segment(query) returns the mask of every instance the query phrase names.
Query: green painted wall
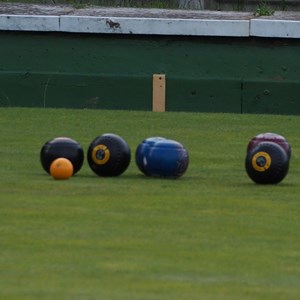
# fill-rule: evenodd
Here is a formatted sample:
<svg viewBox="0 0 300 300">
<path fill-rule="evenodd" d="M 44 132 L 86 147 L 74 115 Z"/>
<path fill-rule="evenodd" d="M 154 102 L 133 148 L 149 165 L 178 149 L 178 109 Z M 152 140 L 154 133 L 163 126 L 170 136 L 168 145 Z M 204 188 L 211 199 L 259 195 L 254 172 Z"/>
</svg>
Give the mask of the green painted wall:
<svg viewBox="0 0 300 300">
<path fill-rule="evenodd" d="M 290 39 L 263 39 L 258 38 L 182 37 L 68 34 L 0 32 L 0 106 L 69 107 L 82 108 L 152 110 L 152 75 L 156 73 L 166 73 L 167 84 L 166 107 L 168 111 L 194 111 L 217 112 L 300 114 L 300 40 Z"/>
</svg>

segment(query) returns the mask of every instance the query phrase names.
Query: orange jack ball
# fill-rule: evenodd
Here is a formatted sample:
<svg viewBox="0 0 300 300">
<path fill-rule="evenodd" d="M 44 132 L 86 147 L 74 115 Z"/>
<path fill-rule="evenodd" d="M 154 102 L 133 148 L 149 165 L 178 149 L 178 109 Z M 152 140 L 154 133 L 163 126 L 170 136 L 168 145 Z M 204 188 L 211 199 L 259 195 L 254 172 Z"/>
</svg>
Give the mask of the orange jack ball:
<svg viewBox="0 0 300 300">
<path fill-rule="evenodd" d="M 74 171 L 72 163 L 67 159 L 65 158 L 57 158 L 57 159 L 53 161 L 50 167 L 50 173 L 54 179 L 68 179 L 73 175 L 73 171 Z"/>
</svg>

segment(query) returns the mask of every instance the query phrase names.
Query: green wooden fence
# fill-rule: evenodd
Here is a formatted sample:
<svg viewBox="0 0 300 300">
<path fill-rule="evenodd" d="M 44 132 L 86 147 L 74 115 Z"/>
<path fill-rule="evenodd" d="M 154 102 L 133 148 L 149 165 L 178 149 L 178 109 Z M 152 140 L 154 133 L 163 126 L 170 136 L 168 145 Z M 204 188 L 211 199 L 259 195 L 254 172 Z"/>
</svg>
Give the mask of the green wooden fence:
<svg viewBox="0 0 300 300">
<path fill-rule="evenodd" d="M 1 45 L 0 50 L 0 106 L 5 107 L 17 106 L 32 107 L 62 107 L 71 108 L 152 110 L 152 74 L 166 74 L 166 111 L 231 112 L 246 113 L 300 114 L 300 39 L 281 39 L 212 37 L 109 35 L 17 32 L 1 32 L 0 34 Z"/>
</svg>

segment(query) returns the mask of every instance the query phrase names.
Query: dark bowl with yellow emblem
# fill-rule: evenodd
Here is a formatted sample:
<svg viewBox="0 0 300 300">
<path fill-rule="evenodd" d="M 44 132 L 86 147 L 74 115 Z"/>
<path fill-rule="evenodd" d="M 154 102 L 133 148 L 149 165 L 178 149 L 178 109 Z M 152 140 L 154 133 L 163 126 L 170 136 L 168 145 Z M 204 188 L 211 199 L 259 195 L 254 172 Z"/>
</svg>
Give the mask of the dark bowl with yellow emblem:
<svg viewBox="0 0 300 300">
<path fill-rule="evenodd" d="M 289 168 L 289 158 L 287 153 L 281 146 L 276 143 L 272 142 L 261 142 L 255 147 L 247 153 L 245 164 L 246 171 L 248 175 L 255 183 L 262 184 L 276 184 L 282 181 L 286 176 L 288 172 Z"/>
<path fill-rule="evenodd" d="M 99 176 L 110 177 L 114 176 L 118 176 L 125 172 L 129 165 L 130 164 L 131 154 L 130 148 L 128 144 L 123 138 L 116 134 L 112 133 L 106 133 L 96 137 L 91 143 L 88 149 L 87 156 L 88 163 L 93 172 Z"/>
</svg>

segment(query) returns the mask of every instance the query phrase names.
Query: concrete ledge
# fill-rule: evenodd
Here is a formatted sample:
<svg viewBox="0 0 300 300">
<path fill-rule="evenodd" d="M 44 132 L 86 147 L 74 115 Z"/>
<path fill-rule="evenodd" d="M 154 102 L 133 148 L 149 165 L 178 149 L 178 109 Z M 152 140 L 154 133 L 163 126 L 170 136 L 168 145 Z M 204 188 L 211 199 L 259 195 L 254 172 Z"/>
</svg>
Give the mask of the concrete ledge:
<svg viewBox="0 0 300 300">
<path fill-rule="evenodd" d="M 64 6 L 5 4 L 0 4 L 0 30 L 29 31 L 61 32 L 107 34 L 133 34 L 156 35 L 176 35 L 197 36 L 254 37 L 287 38 L 300 38 L 300 12 L 276 12 L 273 16 L 265 17 L 254 17 L 252 13 L 205 11 L 195 11 L 127 8 L 109 8 L 89 7 L 82 9 L 76 9 L 71 6 Z"/>
<path fill-rule="evenodd" d="M 290 38 L 300 38 L 300 21 L 284 20 L 257 19 L 256 19 L 252 19 L 250 25 L 250 35 L 253 36 L 261 37 L 265 37 Z"/>
<path fill-rule="evenodd" d="M 29 15 L 0 15 L 0 30 L 4 30 L 27 31 L 59 31 L 59 16 L 43 16 L 37 15 L 39 16 Z"/>
<path fill-rule="evenodd" d="M 107 18 L 97 17 L 65 16 L 60 16 L 60 31 L 64 32 L 97 33 L 107 33 L 111 34 L 115 33 L 122 34 L 169 35 L 214 36 L 249 36 L 249 21 L 245 20 L 209 20 L 181 19 L 144 18 L 136 18 L 114 17 Z"/>
</svg>

